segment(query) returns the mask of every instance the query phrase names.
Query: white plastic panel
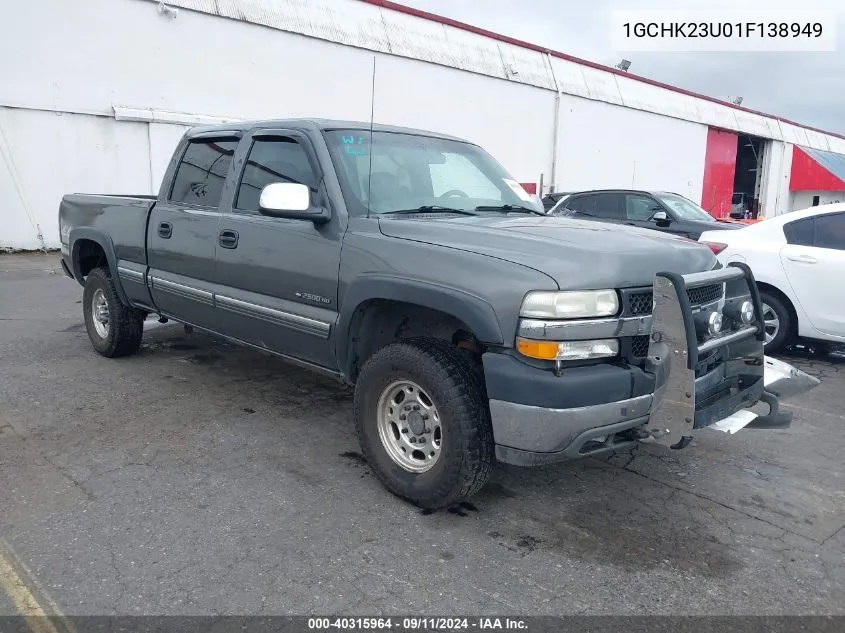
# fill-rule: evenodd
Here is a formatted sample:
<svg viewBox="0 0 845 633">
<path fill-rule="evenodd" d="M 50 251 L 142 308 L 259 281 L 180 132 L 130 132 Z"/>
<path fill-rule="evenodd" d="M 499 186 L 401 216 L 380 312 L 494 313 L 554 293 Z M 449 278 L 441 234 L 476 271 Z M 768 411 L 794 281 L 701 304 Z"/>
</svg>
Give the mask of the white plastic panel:
<svg viewBox="0 0 845 633">
<path fill-rule="evenodd" d="M 669 91 L 663 88 L 625 77 L 616 75 L 616 80 L 622 103 L 627 107 L 635 108 L 678 118 L 696 121 L 698 120 L 698 113 L 696 108 L 695 99 L 681 93 Z"/>
<path fill-rule="evenodd" d="M 813 130 L 806 129 L 805 131 L 807 138 L 807 146 L 816 149 L 827 151 L 829 151 L 829 147 L 826 136 Z"/>
<path fill-rule="evenodd" d="M 17 178 L 37 223 L 42 230 L 47 248 L 59 248 L 57 214 L 62 195 L 71 192 L 110 193 L 152 193 L 147 123 L 119 122 L 109 118 L 74 114 L 59 115 L 49 112 L 0 108 L 0 122 L 17 168 Z M 0 197 L 4 202 L 0 211 L 0 247 L 41 248 L 4 161 L 0 163 Z"/>
<path fill-rule="evenodd" d="M 504 78 L 504 71 L 495 41 L 469 33 L 464 37 L 457 33 L 447 35 L 447 27 L 442 24 L 391 11 L 383 11 L 381 15 L 390 43 L 390 52 L 396 55 L 425 60 L 450 67 Z"/>
<path fill-rule="evenodd" d="M 830 151 L 841 154 L 845 154 L 845 139 L 840 138 L 836 137 L 828 136 L 827 139 L 830 147 Z"/>
<path fill-rule="evenodd" d="M 386 29 L 378 8 L 363 3 L 346 0 L 339 1 L 267 0 L 179 0 L 168 0 L 167 4 L 220 15 L 229 18 L 264 25 L 272 28 L 353 46 L 380 51 L 389 51 Z M 159 0 L 146 0 L 154 3 Z"/>
<path fill-rule="evenodd" d="M 765 137 L 769 134 L 769 129 L 764 118 L 757 114 L 735 109 L 734 112 L 738 127 L 738 131 L 757 136 Z"/>
<path fill-rule="evenodd" d="M 499 41 L 498 45 L 507 76 L 510 80 L 547 89 L 554 89 L 554 81 L 547 63 L 545 54 Z"/>
<path fill-rule="evenodd" d="M 699 117 L 700 122 L 710 126 L 733 131 L 739 131 L 739 126 L 735 114 L 737 110 L 711 101 L 700 99 L 695 99 L 696 107 Z"/>
<path fill-rule="evenodd" d="M 582 66 L 582 69 L 589 98 L 615 104 L 621 104 L 622 101 L 616 81 L 616 77 L 614 74 L 587 66 Z"/>
<path fill-rule="evenodd" d="M 707 134 L 707 126 L 665 117 L 659 115 L 570 96 L 564 94 L 561 99 L 557 175 L 557 189 L 562 190 L 576 190 L 610 188 L 631 188 L 674 191 L 696 201 L 701 199 Z"/>
<path fill-rule="evenodd" d="M 779 124 L 784 141 L 788 143 L 802 145 L 806 145 L 807 141 L 806 135 L 803 129 L 786 122 L 781 121 Z"/>
</svg>

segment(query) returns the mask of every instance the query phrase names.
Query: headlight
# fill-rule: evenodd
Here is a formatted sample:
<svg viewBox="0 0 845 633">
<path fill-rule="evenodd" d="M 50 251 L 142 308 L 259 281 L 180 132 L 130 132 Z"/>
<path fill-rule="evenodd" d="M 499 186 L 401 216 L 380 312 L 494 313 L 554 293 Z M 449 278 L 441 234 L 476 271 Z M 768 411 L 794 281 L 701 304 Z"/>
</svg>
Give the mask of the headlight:
<svg viewBox="0 0 845 633">
<path fill-rule="evenodd" d="M 528 357 L 544 360 L 582 360 L 613 357 L 619 353 L 619 343 L 617 339 L 607 339 L 559 342 L 532 340 L 518 337 L 516 342 L 518 351 Z"/>
<path fill-rule="evenodd" d="M 619 307 L 619 300 L 615 290 L 592 290 L 590 291 L 566 291 L 562 292 L 534 291 L 528 293 L 524 300 L 519 314 L 524 317 L 557 319 L 610 316 L 617 314 Z"/>
</svg>

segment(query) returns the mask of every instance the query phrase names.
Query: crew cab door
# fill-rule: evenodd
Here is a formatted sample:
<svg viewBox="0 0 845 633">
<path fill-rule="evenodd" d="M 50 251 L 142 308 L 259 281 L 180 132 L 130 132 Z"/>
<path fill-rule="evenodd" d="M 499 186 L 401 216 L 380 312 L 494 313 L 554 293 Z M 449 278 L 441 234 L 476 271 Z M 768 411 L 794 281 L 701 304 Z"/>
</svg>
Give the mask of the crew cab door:
<svg viewBox="0 0 845 633">
<path fill-rule="evenodd" d="M 214 305 L 215 255 L 220 214 L 219 207 L 238 141 L 233 134 L 218 134 L 211 136 L 197 136 L 183 142 L 175 154 L 164 180 L 170 187 L 162 187 L 158 202 L 153 207 L 147 229 L 147 248 L 148 276 L 153 302 L 161 313 L 177 320 L 211 330 L 218 329 Z"/>
<path fill-rule="evenodd" d="M 332 333 L 337 317 L 338 278 L 343 226 L 336 212 L 325 224 L 316 224 L 310 220 L 279 218 L 262 215 L 259 209 L 259 197 L 264 186 L 277 182 L 297 182 L 309 186 L 312 205 L 328 206 L 329 202 L 315 148 L 305 134 L 292 130 L 254 130 L 242 140 L 235 159 L 236 181 L 233 188 L 230 208 L 223 214 L 217 237 L 217 279 L 219 286 L 216 298 L 223 333 L 264 349 L 336 370 Z"/>
<path fill-rule="evenodd" d="M 842 290 L 842 284 L 845 277 L 845 213 L 829 213 L 802 219 L 783 225 L 787 243 L 780 251 L 781 263 L 794 292 L 814 328 L 820 332 L 831 335 L 845 337 L 845 294 Z"/>
</svg>

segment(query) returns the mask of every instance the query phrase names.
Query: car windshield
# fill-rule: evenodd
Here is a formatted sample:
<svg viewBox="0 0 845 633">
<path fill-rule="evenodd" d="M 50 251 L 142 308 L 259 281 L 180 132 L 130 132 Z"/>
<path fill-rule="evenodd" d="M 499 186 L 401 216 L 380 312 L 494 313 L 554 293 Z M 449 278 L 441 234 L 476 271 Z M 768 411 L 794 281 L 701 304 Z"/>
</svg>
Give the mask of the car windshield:
<svg viewBox="0 0 845 633">
<path fill-rule="evenodd" d="M 680 195 L 671 193 L 659 193 L 654 195 L 665 205 L 671 209 L 676 216 L 680 219 L 708 222 L 716 222 L 716 219 L 705 210 L 690 200 Z"/>
<path fill-rule="evenodd" d="M 325 136 L 339 175 L 347 204 L 353 214 L 364 215 L 368 212 L 384 214 L 418 210 L 427 212 L 470 211 L 508 213 L 518 212 L 543 213 L 542 207 L 484 150 L 469 143 L 447 139 L 402 133 L 374 132 L 371 143 L 369 130 L 330 130 Z"/>
</svg>

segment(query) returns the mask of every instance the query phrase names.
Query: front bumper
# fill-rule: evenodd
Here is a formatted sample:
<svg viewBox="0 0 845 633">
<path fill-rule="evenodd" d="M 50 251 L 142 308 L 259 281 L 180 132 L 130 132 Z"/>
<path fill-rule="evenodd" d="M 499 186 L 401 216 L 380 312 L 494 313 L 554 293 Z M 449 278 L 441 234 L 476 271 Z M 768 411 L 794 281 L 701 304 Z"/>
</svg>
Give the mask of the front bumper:
<svg viewBox="0 0 845 633">
<path fill-rule="evenodd" d="M 746 266 L 731 267 L 683 276 L 670 273 L 658 273 L 654 283 L 654 307 L 651 319 L 649 353 L 643 366 L 605 363 L 564 369 L 556 373 L 526 364 L 513 355 L 492 353 L 484 354 L 484 367 L 498 460 L 519 465 L 550 463 L 616 450 L 641 440 L 681 449 L 691 441 L 693 430 L 708 427 L 764 400 L 771 412 L 750 425 L 763 429 L 788 425 L 788 417 L 778 412 L 778 395 L 793 395 L 812 389 L 818 381 L 782 362 L 764 358 L 760 303 L 752 273 Z M 725 302 L 752 299 L 757 319 L 751 323 L 732 323 L 728 332 L 716 337 L 701 338 L 688 297 L 688 289 L 721 282 L 731 289 Z"/>
</svg>

